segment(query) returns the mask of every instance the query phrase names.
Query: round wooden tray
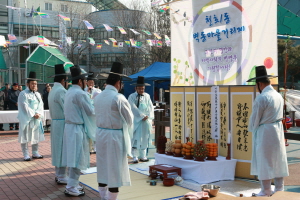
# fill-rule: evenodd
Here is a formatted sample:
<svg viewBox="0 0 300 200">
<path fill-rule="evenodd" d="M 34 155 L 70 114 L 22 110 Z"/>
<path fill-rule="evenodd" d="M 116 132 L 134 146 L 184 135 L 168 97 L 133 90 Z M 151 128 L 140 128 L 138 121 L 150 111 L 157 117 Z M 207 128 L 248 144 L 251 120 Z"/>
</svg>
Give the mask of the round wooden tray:
<svg viewBox="0 0 300 200">
<path fill-rule="evenodd" d="M 165 154 L 169 156 L 173 156 L 173 153 L 171 152 L 167 152 L 166 150 Z"/>
<path fill-rule="evenodd" d="M 208 160 L 217 161 L 216 156 L 209 156 L 205 159 Z"/>
<path fill-rule="evenodd" d="M 182 157 L 184 156 L 180 153 L 181 154 L 173 153 L 173 156 L 176 157 Z"/>
</svg>

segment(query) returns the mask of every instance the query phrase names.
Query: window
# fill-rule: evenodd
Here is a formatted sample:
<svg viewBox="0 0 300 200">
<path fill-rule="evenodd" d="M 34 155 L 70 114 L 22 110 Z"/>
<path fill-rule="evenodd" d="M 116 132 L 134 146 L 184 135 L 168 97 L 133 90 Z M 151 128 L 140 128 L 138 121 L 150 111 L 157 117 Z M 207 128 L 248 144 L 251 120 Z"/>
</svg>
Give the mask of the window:
<svg viewBox="0 0 300 200">
<path fill-rule="evenodd" d="M 63 5 L 62 3 L 61 7 L 61 11 L 64 12 L 68 12 L 68 6 L 67 5 Z"/>
<path fill-rule="evenodd" d="M 52 10 L 52 3 L 45 3 L 45 10 Z"/>
</svg>

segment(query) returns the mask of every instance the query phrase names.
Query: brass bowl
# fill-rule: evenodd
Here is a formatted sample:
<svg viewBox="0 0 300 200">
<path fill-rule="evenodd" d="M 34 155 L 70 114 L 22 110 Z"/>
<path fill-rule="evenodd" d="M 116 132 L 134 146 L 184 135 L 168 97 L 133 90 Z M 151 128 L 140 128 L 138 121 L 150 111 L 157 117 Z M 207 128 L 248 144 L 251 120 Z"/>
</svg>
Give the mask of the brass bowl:
<svg viewBox="0 0 300 200">
<path fill-rule="evenodd" d="M 220 190 L 220 186 L 215 185 L 211 184 L 203 184 L 205 185 L 201 185 L 201 190 L 209 193 L 210 196 L 216 197 Z"/>
</svg>

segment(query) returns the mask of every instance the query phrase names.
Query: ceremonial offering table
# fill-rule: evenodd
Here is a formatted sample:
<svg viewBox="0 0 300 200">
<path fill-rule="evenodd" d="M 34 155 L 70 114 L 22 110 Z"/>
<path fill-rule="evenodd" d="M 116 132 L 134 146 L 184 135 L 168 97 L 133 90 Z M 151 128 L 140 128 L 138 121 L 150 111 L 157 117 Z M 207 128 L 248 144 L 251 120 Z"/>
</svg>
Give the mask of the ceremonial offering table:
<svg viewBox="0 0 300 200">
<path fill-rule="evenodd" d="M 163 173 L 163 177 L 166 178 L 168 177 L 167 174 L 172 172 L 176 172 L 180 177 L 181 175 L 181 168 L 176 167 L 168 165 L 162 164 L 158 164 L 160 165 L 155 165 L 149 166 L 149 172 L 151 175 L 152 171 L 158 171 Z"/>
<path fill-rule="evenodd" d="M 181 168 L 182 175 L 183 179 L 190 179 L 197 182 L 201 184 L 213 182 L 223 180 L 234 180 L 235 170 L 237 159 L 226 160 L 226 158 L 221 156 L 217 157 L 217 161 L 211 161 L 205 160 L 205 162 L 200 162 L 192 160 L 188 160 L 181 158 L 183 157 L 178 157 L 168 156 L 164 154 L 159 154 L 155 153 L 155 165 L 164 164 L 174 166 Z"/>
</svg>

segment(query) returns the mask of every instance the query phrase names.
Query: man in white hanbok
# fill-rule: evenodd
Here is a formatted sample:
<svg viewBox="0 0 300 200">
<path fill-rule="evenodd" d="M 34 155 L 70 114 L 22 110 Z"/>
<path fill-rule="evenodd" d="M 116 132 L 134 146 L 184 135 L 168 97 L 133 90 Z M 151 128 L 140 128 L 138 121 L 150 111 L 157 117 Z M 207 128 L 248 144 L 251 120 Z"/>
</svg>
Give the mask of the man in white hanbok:
<svg viewBox="0 0 300 200">
<path fill-rule="evenodd" d="M 146 162 L 150 160 L 146 157 L 147 147 L 148 149 L 149 140 L 152 128 L 152 121 L 154 118 L 154 111 L 152 102 L 149 94 L 145 93 L 145 86 L 149 86 L 149 84 L 145 83 L 143 76 L 138 76 L 137 83 L 132 85 L 136 85 L 136 92 L 130 95 L 128 99 L 134 116 L 134 124 L 132 144 L 132 148 L 133 162 L 138 164 L 138 157 L 140 162 Z"/>
<path fill-rule="evenodd" d="M 131 184 L 130 179 L 127 154 L 131 155 L 131 139 L 130 134 L 133 121 L 133 115 L 131 111 L 130 105 L 126 98 L 122 94 L 118 93 L 122 87 L 122 79 L 126 78 L 130 80 L 130 78 L 123 74 L 123 67 L 121 63 L 114 62 L 107 80 L 106 81 L 107 85 L 104 91 L 97 96 L 94 101 L 96 117 L 96 124 L 98 128 L 96 133 L 97 159 L 97 177 L 100 197 L 103 199 L 116 200 L 118 195 L 119 190 L 118 188 L 122 186 L 127 186 Z"/>
<path fill-rule="evenodd" d="M 64 105 L 65 126 L 63 142 L 63 150 L 62 165 L 68 167 L 69 172 L 69 176 L 65 192 L 66 196 L 82 196 L 85 194 L 84 191 L 80 191 L 78 187 L 80 174 L 80 170 L 85 170 L 90 167 L 89 139 L 95 140 L 95 119 L 94 108 L 88 95 L 84 90 L 86 82 L 86 74 L 82 74 L 80 67 L 74 66 L 70 68 L 72 79 L 72 87 L 68 89 L 68 90 L 65 96 Z"/>
<path fill-rule="evenodd" d="M 254 102 L 249 124 L 249 131 L 251 131 L 253 135 L 253 140 L 251 168 L 251 175 L 256 175 L 261 182 L 261 191 L 257 194 L 252 194 L 255 196 L 270 196 L 275 192 L 284 190 L 283 176 L 284 177 L 289 175 L 288 170 L 286 150 L 284 140 L 284 134 L 282 122 L 283 116 L 283 98 L 270 84 L 269 78 L 273 78 L 277 76 L 268 75 L 265 66 L 258 66 L 256 69 L 256 77 L 248 80 L 248 82 L 255 81 L 258 90 L 261 94 L 257 96 Z M 271 182 L 274 178 L 275 187 L 275 191 L 271 191 Z"/>
<path fill-rule="evenodd" d="M 67 184 L 67 173 L 66 166 L 62 164 L 62 150 L 63 146 L 64 128 L 65 124 L 64 107 L 64 103 L 65 95 L 67 91 L 65 88 L 67 87 L 67 83 L 66 79 L 68 74 L 65 72 L 63 64 L 55 65 L 55 75 L 50 77 L 54 77 L 54 84 L 53 88 L 49 94 L 48 98 L 49 108 L 50 115 L 52 120 L 51 127 L 51 147 L 52 165 L 55 166 L 55 179 L 58 184 Z"/>
<path fill-rule="evenodd" d="M 85 90 L 88 94 L 92 101 L 92 103 L 94 103 L 93 101 L 96 96 L 101 93 L 101 90 L 97 88 L 95 88 L 95 82 L 97 79 L 95 75 L 95 73 L 91 72 L 88 73 L 92 74 L 88 76 L 87 79 L 87 88 L 86 86 Z M 96 146 L 94 141 L 90 140 L 89 142 L 90 142 L 89 144 L 90 154 L 95 154 L 96 152 Z"/>
<path fill-rule="evenodd" d="M 18 141 L 20 142 L 25 162 L 26 161 L 30 161 L 31 159 L 29 155 L 28 148 L 28 143 L 31 142 L 32 146 L 32 158 L 39 159 L 43 158 L 43 156 L 39 154 L 38 149 L 38 143 L 45 140 L 42 120 L 44 115 L 43 102 L 40 93 L 37 92 L 37 81 L 42 81 L 36 78 L 36 72 L 31 71 L 28 78 L 26 78 L 27 82 L 27 88 L 19 94 L 18 101 L 18 108 L 19 130 Z"/>
</svg>

